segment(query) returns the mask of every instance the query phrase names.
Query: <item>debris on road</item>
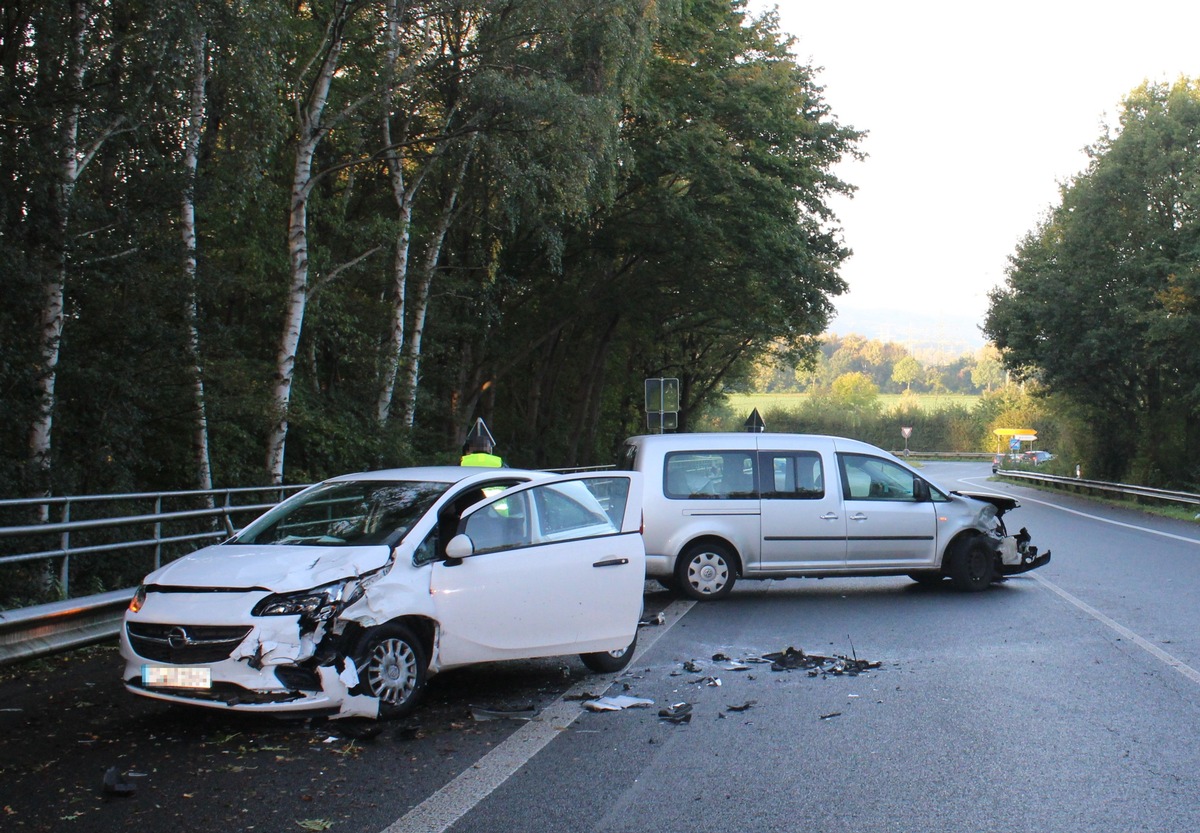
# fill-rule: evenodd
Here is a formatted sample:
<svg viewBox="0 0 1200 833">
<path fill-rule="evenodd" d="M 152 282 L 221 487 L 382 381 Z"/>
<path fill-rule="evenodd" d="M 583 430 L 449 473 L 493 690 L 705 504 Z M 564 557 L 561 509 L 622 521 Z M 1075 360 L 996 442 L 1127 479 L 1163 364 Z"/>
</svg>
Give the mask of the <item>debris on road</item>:
<svg viewBox="0 0 1200 833">
<path fill-rule="evenodd" d="M 803 650 L 789 647 L 783 651 L 763 655 L 762 659 L 772 663 L 771 671 L 807 670 L 810 676 L 825 675 L 856 675 L 865 671 L 881 667 L 881 663 L 842 656 L 831 657 L 813 654 L 806 654 Z"/>
<path fill-rule="evenodd" d="M 668 708 L 660 709 L 658 715 L 661 720 L 675 724 L 689 723 L 692 716 L 692 705 L 685 702 L 675 704 Z"/>
<path fill-rule="evenodd" d="M 819 720 L 826 720 L 843 715 L 841 712 L 830 712 L 832 713 L 823 714 L 819 716 Z"/>
<path fill-rule="evenodd" d="M 654 704 L 654 700 L 623 695 L 603 697 L 583 702 L 584 708 L 594 712 L 609 711 L 616 711 L 631 708 L 648 707 Z"/>
<path fill-rule="evenodd" d="M 659 626 L 665 623 L 664 613 L 660 612 L 651 616 L 645 617 L 638 622 L 638 627 L 647 626 Z"/>
<path fill-rule="evenodd" d="M 103 776 L 102 791 L 105 795 L 123 797 L 132 796 L 136 790 L 136 786 L 130 778 L 130 774 L 120 771 L 118 767 L 112 766 L 107 769 Z"/>
<path fill-rule="evenodd" d="M 477 721 L 509 720 L 528 721 L 534 719 L 537 714 L 537 708 L 531 707 L 516 709 L 496 709 L 473 705 L 469 707 L 472 718 Z"/>
<path fill-rule="evenodd" d="M 733 712 L 744 712 L 748 710 L 753 706 L 757 704 L 757 700 L 749 700 L 740 705 L 731 705 L 727 706 L 727 710 Z"/>
</svg>

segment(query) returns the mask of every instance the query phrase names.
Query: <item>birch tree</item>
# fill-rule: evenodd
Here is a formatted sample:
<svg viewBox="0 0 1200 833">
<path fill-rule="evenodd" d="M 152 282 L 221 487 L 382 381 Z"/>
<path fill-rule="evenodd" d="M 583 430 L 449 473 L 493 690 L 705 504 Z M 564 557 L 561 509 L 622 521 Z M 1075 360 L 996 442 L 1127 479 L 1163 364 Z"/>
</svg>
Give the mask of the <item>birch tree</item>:
<svg viewBox="0 0 1200 833">
<path fill-rule="evenodd" d="M 340 113 L 328 118 L 326 111 L 334 78 L 347 41 L 347 28 L 359 12 L 362 4 L 353 0 L 335 0 L 313 57 L 298 76 L 292 95 L 297 129 L 287 230 L 290 271 L 284 326 L 277 353 L 272 396 L 273 423 L 267 439 L 266 472 L 273 483 L 282 483 L 289 408 L 299 343 L 310 292 L 309 270 L 308 204 L 318 179 L 313 161 L 318 147 L 337 121 L 353 111 L 355 103 L 348 103 Z"/>
</svg>

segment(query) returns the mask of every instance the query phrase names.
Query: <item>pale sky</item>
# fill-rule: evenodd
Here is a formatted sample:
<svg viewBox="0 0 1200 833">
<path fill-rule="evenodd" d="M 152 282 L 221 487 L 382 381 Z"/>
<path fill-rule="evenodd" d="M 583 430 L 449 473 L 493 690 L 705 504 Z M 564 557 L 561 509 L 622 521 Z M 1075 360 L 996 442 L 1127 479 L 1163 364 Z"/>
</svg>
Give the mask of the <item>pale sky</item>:
<svg viewBox="0 0 1200 833">
<path fill-rule="evenodd" d="M 795 36 L 797 57 L 821 69 L 816 78 L 838 122 L 869 132 L 861 147 L 870 158 L 838 167 L 839 176 L 860 188 L 853 199 L 831 201 L 854 255 L 841 269 L 851 291 L 836 300 L 840 316 L 833 329 L 847 332 L 857 312 L 895 310 L 897 319 L 934 314 L 940 320 L 983 322 L 989 288 L 1002 284 L 1008 256 L 1058 198 L 1058 186 L 1088 164 L 1083 149 L 1101 137 L 1104 123 L 1115 123 L 1118 103 L 1144 81 L 1173 82 L 1181 76 L 1200 77 L 1200 3 L 1195 0 L 1140 0 L 1124 3 L 1071 0 L 990 2 L 931 0 L 856 0 L 750 0 L 751 11 L 778 6 L 783 31 Z"/>
</svg>

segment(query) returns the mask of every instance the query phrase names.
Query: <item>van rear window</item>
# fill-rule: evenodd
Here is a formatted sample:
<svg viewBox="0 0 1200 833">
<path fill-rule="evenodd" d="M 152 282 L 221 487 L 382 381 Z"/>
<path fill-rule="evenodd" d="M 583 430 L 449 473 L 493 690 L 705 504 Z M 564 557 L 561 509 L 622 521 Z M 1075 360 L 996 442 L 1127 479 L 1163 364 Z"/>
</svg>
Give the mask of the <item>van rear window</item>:
<svg viewBox="0 0 1200 833">
<path fill-rule="evenodd" d="M 744 499 L 757 497 L 757 479 L 754 451 L 686 451 L 667 453 L 665 461 L 664 492 L 669 499 Z"/>
</svg>

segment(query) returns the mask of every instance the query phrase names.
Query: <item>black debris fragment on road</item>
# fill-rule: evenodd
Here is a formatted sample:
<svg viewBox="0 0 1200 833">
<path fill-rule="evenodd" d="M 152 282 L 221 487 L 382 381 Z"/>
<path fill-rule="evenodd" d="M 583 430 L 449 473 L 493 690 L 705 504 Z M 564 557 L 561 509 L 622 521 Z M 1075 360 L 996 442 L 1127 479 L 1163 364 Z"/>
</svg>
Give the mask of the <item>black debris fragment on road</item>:
<svg viewBox="0 0 1200 833">
<path fill-rule="evenodd" d="M 675 704 L 668 708 L 660 709 L 658 713 L 659 718 L 666 722 L 676 724 L 689 723 L 692 716 L 692 704 L 684 702 Z"/>
<path fill-rule="evenodd" d="M 881 666 L 881 662 L 864 660 L 839 655 L 832 657 L 806 653 L 800 649 L 788 646 L 787 650 L 763 655 L 762 659 L 771 661 L 771 671 L 807 670 L 810 676 L 827 675 L 856 675 L 868 670 L 877 669 Z"/>
<path fill-rule="evenodd" d="M 102 793 L 107 796 L 125 797 L 132 796 L 136 790 L 136 786 L 128 773 L 121 772 L 115 765 L 105 771 L 102 784 Z"/>
</svg>

